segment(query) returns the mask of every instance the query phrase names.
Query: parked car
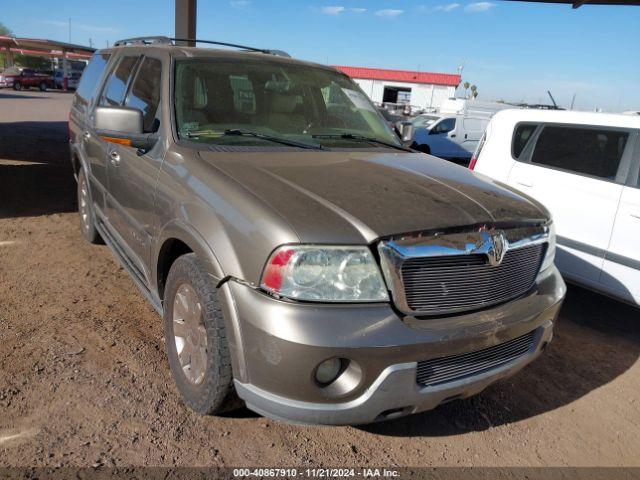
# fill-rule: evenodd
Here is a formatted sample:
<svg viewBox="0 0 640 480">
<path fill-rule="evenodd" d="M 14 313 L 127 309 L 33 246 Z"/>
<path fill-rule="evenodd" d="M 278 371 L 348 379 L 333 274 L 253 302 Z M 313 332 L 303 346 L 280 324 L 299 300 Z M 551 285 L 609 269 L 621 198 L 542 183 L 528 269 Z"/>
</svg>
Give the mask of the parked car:
<svg viewBox="0 0 640 480">
<path fill-rule="evenodd" d="M 511 106 L 501 103 L 480 101 L 467 99 L 452 98 L 444 101 L 441 105 L 437 113 L 416 116 L 412 122 L 415 127 L 415 131 L 413 148 L 426 153 L 467 165 L 491 117 L 497 112 Z"/>
<path fill-rule="evenodd" d="M 3 70 L 0 74 L 0 88 L 9 88 L 13 87 L 13 81 L 16 76 L 20 75 L 22 68 L 20 67 L 8 67 Z"/>
<path fill-rule="evenodd" d="M 489 121 L 489 118 L 473 117 L 457 114 L 440 116 L 431 123 L 415 129 L 413 148 L 428 154 L 462 163 L 468 163 Z"/>
<path fill-rule="evenodd" d="M 614 297 L 640 305 L 640 253 L 637 240 L 640 236 L 640 118 L 623 115 L 562 111 L 508 110 L 495 115 L 488 126 L 485 136 L 470 166 L 477 171 L 521 190 L 545 204 L 553 214 L 557 230 L 558 249 L 556 263 L 564 277 L 574 282 Z"/>
<path fill-rule="evenodd" d="M 53 78 L 50 74 L 26 68 L 18 68 L 9 73 L 3 73 L 3 75 L 7 81 L 11 83 L 14 90 L 21 90 L 24 88 L 38 88 L 42 91 L 45 91 L 49 88 L 53 88 Z"/>
<path fill-rule="evenodd" d="M 81 76 L 82 72 L 72 71 L 67 73 L 67 83 L 66 87 L 69 89 L 74 90 L 76 89 L 79 83 Z M 63 69 L 57 69 L 54 74 L 54 84 L 55 88 L 60 89 L 64 89 L 65 85 L 65 75 Z"/>
<path fill-rule="evenodd" d="M 280 52 L 261 49 L 234 51 L 175 46 L 167 37 L 124 40 L 93 55 L 74 97 L 69 120 L 71 160 L 78 182 L 78 201 L 83 235 L 92 242 L 104 241 L 163 318 L 169 366 L 185 403 L 201 414 L 219 413 L 236 394 L 252 410 L 271 417 L 307 423 L 361 424 L 410 414 L 477 393 L 495 381 L 515 373 L 541 353 L 551 339 L 554 322 L 566 289 L 555 266 L 553 225 L 544 206 L 528 197 L 458 166 L 405 148 L 368 98 L 350 78 L 330 67 L 295 60 Z"/>
<path fill-rule="evenodd" d="M 398 113 L 392 112 L 386 109 L 387 108 L 377 107 L 379 112 L 385 120 L 388 126 L 393 130 L 397 131 L 397 126 L 399 122 L 409 121 L 407 117 Z"/>
</svg>

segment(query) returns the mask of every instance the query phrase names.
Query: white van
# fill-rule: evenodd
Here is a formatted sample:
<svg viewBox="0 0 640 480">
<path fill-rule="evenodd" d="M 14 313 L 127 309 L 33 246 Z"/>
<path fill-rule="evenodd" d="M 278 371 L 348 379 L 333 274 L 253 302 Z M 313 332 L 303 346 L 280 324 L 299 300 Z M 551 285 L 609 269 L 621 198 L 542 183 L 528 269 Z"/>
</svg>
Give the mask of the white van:
<svg viewBox="0 0 640 480">
<path fill-rule="evenodd" d="M 441 106 L 438 113 L 418 115 L 411 120 L 415 130 L 413 148 L 438 157 L 461 162 L 468 163 L 479 142 L 490 119 L 498 111 L 510 107 L 509 105 L 465 99 L 447 99 Z"/>
<path fill-rule="evenodd" d="M 624 115 L 563 111 L 525 110 L 507 110 L 497 113 L 491 120 L 470 165 L 471 169 L 508 184 L 530 195 L 547 206 L 554 216 L 557 233 L 558 249 L 556 255 L 556 264 L 566 279 L 640 306 L 640 118 Z"/>
</svg>

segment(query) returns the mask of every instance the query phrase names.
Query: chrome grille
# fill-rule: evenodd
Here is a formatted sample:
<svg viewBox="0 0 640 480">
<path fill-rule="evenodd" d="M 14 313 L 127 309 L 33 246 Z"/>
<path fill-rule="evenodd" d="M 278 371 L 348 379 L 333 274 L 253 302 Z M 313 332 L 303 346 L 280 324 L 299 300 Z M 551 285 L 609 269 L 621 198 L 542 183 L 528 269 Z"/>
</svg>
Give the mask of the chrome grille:
<svg viewBox="0 0 640 480">
<path fill-rule="evenodd" d="M 457 255 L 409 258 L 401 264 L 401 274 L 407 304 L 411 310 L 419 314 L 429 315 L 458 312 L 478 309 L 507 301 L 522 295 L 531 289 L 534 283 L 543 259 L 545 244 L 539 243 L 507 251 L 501 264 L 497 266 L 489 265 L 486 254 Z"/>
<path fill-rule="evenodd" d="M 504 343 L 477 351 L 459 355 L 444 357 L 418 362 L 417 373 L 417 383 L 424 386 L 431 386 L 453 381 L 469 376 L 485 372 L 498 367 L 526 355 L 532 348 L 535 335 L 535 330 L 527 334 Z"/>
</svg>

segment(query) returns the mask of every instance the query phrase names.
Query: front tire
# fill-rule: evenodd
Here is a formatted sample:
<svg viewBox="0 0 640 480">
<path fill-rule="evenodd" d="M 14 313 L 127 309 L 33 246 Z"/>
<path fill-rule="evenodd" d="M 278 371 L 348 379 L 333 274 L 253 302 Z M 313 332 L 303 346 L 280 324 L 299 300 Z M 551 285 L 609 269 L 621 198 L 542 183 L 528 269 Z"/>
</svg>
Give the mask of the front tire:
<svg viewBox="0 0 640 480">
<path fill-rule="evenodd" d="M 13 88 L 14 90 L 18 91 L 22 90 L 22 86 L 21 82 L 17 81 L 14 81 Z"/>
<path fill-rule="evenodd" d="M 224 319 L 215 287 L 194 253 L 180 256 L 172 265 L 166 282 L 164 308 L 164 325 L 167 353 L 172 374 L 177 387 L 186 405 L 199 414 L 206 415 L 221 413 L 235 400 L 230 354 L 227 339 Z"/>
<path fill-rule="evenodd" d="M 47 91 L 47 83 L 45 82 L 41 82 L 39 86 L 40 91 L 44 92 Z"/>
</svg>

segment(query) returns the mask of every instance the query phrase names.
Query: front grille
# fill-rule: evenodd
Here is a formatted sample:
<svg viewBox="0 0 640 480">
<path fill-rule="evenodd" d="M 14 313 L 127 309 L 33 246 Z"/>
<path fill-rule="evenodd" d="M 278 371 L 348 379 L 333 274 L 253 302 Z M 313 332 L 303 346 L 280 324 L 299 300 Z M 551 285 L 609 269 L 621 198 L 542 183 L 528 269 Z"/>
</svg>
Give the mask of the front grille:
<svg viewBox="0 0 640 480">
<path fill-rule="evenodd" d="M 417 373 L 417 383 L 424 386 L 431 386 L 449 382 L 491 370 L 526 355 L 532 349 L 535 331 L 534 331 L 504 343 L 477 351 L 459 355 L 444 357 L 418 362 Z"/>
<path fill-rule="evenodd" d="M 507 301 L 522 295 L 531 289 L 534 283 L 543 259 L 545 244 L 535 244 L 507 251 L 501 264 L 497 266 L 489 265 L 486 254 L 459 255 L 409 258 L 401 265 L 401 272 L 407 304 L 412 311 L 426 315 L 449 313 L 478 309 Z"/>
</svg>

